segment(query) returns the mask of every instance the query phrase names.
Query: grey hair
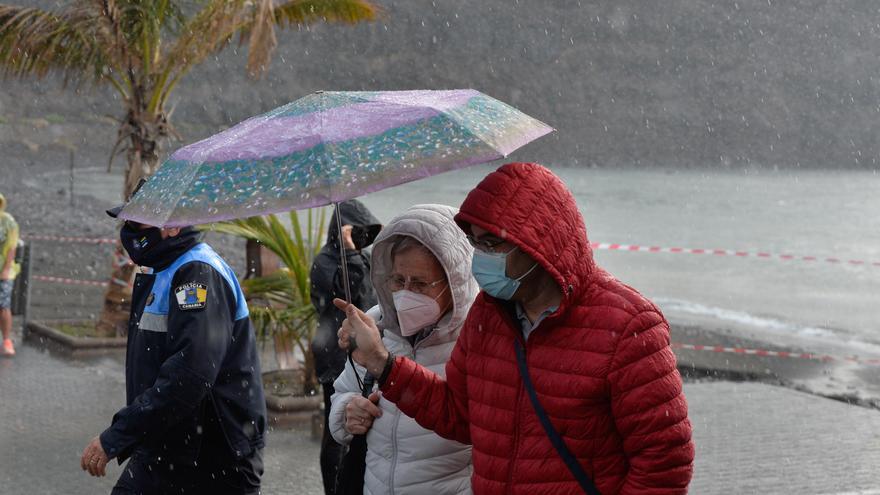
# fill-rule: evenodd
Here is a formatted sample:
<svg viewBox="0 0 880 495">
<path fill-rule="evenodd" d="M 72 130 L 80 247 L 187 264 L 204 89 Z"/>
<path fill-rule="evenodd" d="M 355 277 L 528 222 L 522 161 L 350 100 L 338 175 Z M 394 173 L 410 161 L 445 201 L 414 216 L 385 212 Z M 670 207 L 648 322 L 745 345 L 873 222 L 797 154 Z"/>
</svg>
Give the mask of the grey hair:
<svg viewBox="0 0 880 495">
<path fill-rule="evenodd" d="M 397 255 L 412 249 L 420 249 L 433 257 L 435 257 L 429 248 L 413 237 L 406 235 L 396 235 L 390 251 L 391 260 L 393 261 Z"/>
</svg>

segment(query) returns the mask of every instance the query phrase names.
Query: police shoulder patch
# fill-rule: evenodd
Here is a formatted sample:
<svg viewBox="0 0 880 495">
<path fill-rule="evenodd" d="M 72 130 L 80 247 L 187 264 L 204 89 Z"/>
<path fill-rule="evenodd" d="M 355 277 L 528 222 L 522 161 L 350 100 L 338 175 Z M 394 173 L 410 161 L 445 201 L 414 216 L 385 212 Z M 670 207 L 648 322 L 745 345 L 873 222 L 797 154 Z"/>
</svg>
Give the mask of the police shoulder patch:
<svg viewBox="0 0 880 495">
<path fill-rule="evenodd" d="M 174 291 L 179 309 L 184 310 L 189 310 L 202 309 L 206 307 L 207 295 L 207 285 L 193 282 L 189 282 L 177 287 Z"/>
</svg>

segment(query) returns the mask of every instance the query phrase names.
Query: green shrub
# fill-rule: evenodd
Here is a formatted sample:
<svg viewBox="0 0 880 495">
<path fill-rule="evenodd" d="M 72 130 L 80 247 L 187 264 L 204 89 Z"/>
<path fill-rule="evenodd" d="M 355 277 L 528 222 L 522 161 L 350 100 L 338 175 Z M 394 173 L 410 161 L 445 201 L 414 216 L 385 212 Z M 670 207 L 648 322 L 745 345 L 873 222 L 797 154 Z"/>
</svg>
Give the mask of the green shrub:
<svg viewBox="0 0 880 495">
<path fill-rule="evenodd" d="M 317 315 L 311 303 L 310 292 L 311 285 L 310 274 L 311 266 L 321 247 L 325 236 L 326 208 L 309 209 L 304 213 L 305 226 L 297 212 L 289 212 L 290 230 L 274 215 L 235 220 L 213 224 L 202 228 L 230 234 L 257 241 L 278 256 L 284 267 L 277 272 L 267 276 L 244 280 L 242 286 L 248 298 L 251 318 L 259 338 L 264 340 L 274 338 L 277 352 L 279 348 L 293 348 L 290 344 L 296 345 L 305 357 L 305 373 L 307 389 L 317 387 L 314 359 L 310 346 L 317 327 Z"/>
</svg>

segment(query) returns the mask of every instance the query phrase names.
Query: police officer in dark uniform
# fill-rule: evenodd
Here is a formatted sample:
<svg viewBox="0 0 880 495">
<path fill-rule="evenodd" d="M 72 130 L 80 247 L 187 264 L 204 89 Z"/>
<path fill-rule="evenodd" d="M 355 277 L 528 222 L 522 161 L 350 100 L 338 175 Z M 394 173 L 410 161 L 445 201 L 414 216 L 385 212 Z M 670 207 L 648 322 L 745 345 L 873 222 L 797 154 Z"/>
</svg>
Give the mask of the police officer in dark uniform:
<svg viewBox="0 0 880 495">
<path fill-rule="evenodd" d="M 131 305 L 126 362 L 127 405 L 114 415 L 111 426 L 92 441 L 83 452 L 80 466 L 94 476 L 103 476 L 108 460 L 129 461 L 111 494 L 256 494 L 260 492 L 260 479 L 263 473 L 262 454 L 267 417 L 256 342 L 244 296 L 233 271 L 211 247 L 201 242 L 199 233 L 193 227 L 163 229 L 126 221 L 121 230 L 121 241 L 134 263 L 147 268 L 136 276 Z M 107 211 L 114 218 L 122 207 Z"/>
</svg>

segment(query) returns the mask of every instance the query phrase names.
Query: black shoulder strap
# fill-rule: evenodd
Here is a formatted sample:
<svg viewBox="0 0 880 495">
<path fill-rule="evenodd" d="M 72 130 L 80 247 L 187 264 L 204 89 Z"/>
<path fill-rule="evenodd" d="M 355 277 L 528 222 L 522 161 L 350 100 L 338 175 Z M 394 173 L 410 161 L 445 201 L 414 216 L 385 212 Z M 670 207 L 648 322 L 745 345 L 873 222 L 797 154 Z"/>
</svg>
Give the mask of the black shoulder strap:
<svg viewBox="0 0 880 495">
<path fill-rule="evenodd" d="M 522 345 L 518 339 L 515 344 L 516 355 L 519 369 L 527 392 L 533 407 L 549 439 L 556 450 L 585 493 L 589 495 L 601 495 L 590 478 L 568 448 L 559 434 L 554 427 L 539 401 L 529 375 Z"/>
</svg>

